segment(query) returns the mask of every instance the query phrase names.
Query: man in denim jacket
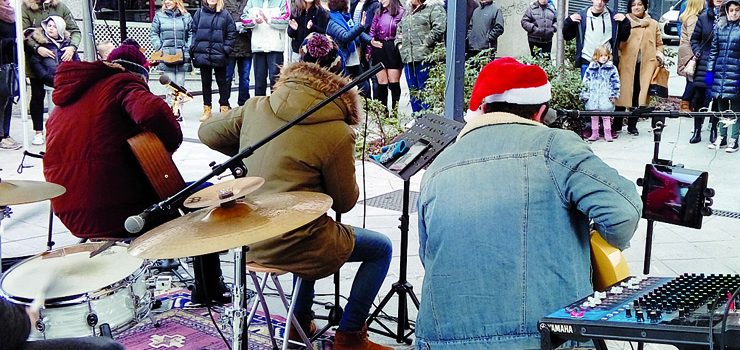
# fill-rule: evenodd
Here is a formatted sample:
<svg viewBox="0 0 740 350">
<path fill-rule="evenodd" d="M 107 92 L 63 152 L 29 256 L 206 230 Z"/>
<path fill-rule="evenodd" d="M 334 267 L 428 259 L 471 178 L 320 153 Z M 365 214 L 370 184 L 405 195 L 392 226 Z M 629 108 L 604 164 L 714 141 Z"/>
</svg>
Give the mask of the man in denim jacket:
<svg viewBox="0 0 740 350">
<path fill-rule="evenodd" d="M 455 143 L 439 155 L 424 174 L 418 206 L 420 255 L 425 271 L 420 308 L 416 325 L 417 347 L 421 349 L 486 349 L 490 350 L 539 349 L 538 320 L 562 306 L 593 292 L 590 280 L 589 225 L 590 220 L 608 242 L 621 249 L 627 248 L 641 216 L 642 203 L 634 185 L 597 157 L 580 137 L 571 131 L 547 128 L 538 121 L 546 112 L 551 93 L 545 72 L 536 66 L 524 65 L 511 58 L 502 58 L 486 65 L 478 76 L 469 107 L 475 110 L 482 105 L 483 115 L 467 115 L 468 122 Z"/>
</svg>

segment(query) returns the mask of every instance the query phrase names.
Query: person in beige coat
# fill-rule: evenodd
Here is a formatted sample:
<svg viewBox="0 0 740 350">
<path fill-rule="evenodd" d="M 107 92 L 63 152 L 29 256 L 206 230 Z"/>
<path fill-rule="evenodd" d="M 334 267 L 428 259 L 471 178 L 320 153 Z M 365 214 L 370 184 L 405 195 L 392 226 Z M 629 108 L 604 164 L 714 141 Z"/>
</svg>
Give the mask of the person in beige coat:
<svg viewBox="0 0 740 350">
<path fill-rule="evenodd" d="M 336 334 L 334 349 L 391 349 L 368 341 L 366 321 L 371 306 L 386 275 L 391 258 L 391 242 L 384 234 L 336 222 L 326 214 L 311 223 L 275 238 L 251 245 L 246 260 L 289 271 L 302 278 L 294 313 L 309 337 L 316 331 L 311 310 L 315 280 L 328 276 L 339 270 L 345 262 L 357 261 L 361 262 Z M 332 210 L 342 214 L 353 208 L 358 198 L 359 191 L 355 175 L 355 134 L 351 126 L 359 123 L 360 111 L 358 92 L 354 88 L 254 152 L 252 156 L 244 160 L 250 176 L 260 176 L 267 181 L 255 194 L 267 194 L 291 191 L 310 191 L 328 194 L 333 200 Z M 199 136 L 202 142 L 211 148 L 230 156 L 264 138 L 347 84 L 349 79 L 333 73 L 315 63 L 299 62 L 283 67 L 271 95 L 251 98 L 242 106 L 204 122 L 199 128 Z M 325 54 L 326 40 L 308 49 L 315 56 Z M 332 52 L 338 54 L 336 48 Z"/>
<path fill-rule="evenodd" d="M 648 0 L 628 0 L 628 6 L 630 13 L 626 16 L 631 26 L 631 33 L 628 39 L 619 45 L 619 71 L 621 87 L 620 96 L 614 105 L 621 111 L 631 107 L 646 106 L 648 102 L 648 89 L 654 73 L 664 60 L 662 40 L 657 21 L 651 18 L 646 11 L 648 7 Z M 628 132 L 632 135 L 639 135 L 636 125 L 638 118 L 628 118 Z M 615 118 L 613 129 L 619 131 L 622 126 L 622 118 Z"/>
</svg>

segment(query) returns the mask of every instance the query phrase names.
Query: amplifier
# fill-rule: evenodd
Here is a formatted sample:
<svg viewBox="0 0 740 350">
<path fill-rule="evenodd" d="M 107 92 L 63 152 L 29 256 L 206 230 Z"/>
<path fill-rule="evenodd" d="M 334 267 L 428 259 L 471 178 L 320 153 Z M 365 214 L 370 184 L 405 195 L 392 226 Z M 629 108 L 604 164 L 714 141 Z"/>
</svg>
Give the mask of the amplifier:
<svg viewBox="0 0 740 350">
<path fill-rule="evenodd" d="M 562 308 L 542 319 L 538 324 L 541 335 L 541 350 L 550 350 L 569 340 L 585 341 L 592 339 L 598 349 L 606 349 L 603 339 L 688 346 L 692 349 L 740 349 L 740 315 L 735 309 L 736 298 L 731 297 L 740 285 L 740 275 L 696 274 L 687 273 L 677 277 L 629 277 L 606 290 L 597 292 Z"/>
</svg>

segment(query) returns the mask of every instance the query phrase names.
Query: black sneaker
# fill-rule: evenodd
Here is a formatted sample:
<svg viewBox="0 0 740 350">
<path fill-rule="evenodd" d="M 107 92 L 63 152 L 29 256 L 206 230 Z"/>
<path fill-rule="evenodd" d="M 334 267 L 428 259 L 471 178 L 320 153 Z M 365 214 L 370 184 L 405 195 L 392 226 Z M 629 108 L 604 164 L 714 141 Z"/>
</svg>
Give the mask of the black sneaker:
<svg viewBox="0 0 740 350">
<path fill-rule="evenodd" d="M 725 152 L 730 153 L 734 153 L 738 151 L 739 147 L 738 143 L 738 139 L 733 139 L 732 143 L 726 148 Z"/>
<path fill-rule="evenodd" d="M 633 129 L 628 129 L 628 132 L 630 135 L 637 136 L 639 135 L 639 131 L 635 128 Z"/>
</svg>

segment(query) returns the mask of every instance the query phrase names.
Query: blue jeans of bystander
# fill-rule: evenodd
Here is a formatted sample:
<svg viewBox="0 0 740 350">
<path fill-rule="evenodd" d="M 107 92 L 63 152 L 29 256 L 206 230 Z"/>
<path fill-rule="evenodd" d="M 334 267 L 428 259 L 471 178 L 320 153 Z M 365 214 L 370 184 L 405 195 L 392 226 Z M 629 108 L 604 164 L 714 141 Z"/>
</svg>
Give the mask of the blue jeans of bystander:
<svg viewBox="0 0 740 350">
<path fill-rule="evenodd" d="M 239 89 L 237 102 L 238 106 L 242 106 L 250 97 L 250 73 L 252 65 L 252 57 L 229 57 L 227 64 L 226 78 L 230 87 L 232 84 L 236 66 L 238 69 L 238 74 L 239 78 L 238 89 Z"/>
</svg>

